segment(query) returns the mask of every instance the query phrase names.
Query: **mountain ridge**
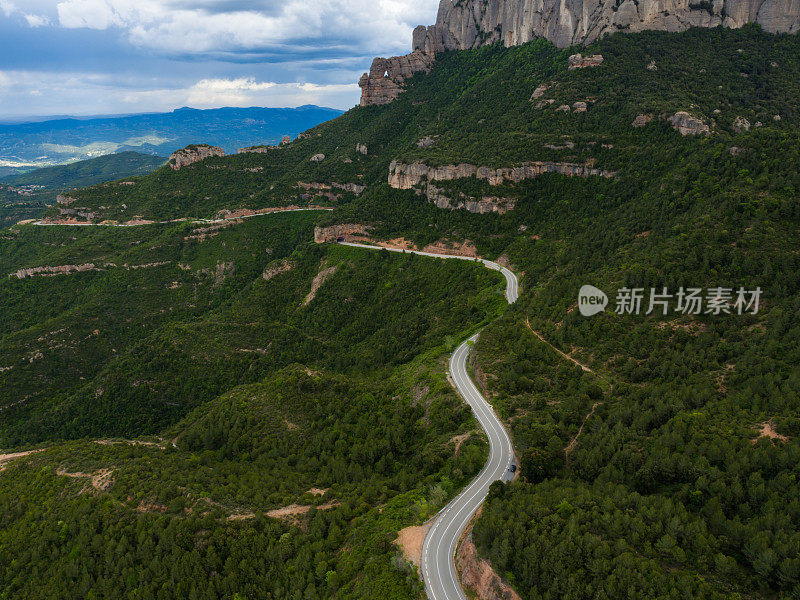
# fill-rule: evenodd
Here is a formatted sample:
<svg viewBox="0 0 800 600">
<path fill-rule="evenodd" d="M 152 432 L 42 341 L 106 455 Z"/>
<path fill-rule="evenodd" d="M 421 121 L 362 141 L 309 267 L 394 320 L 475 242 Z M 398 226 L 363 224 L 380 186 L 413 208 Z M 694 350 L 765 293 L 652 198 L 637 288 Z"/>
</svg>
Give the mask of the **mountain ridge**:
<svg viewBox="0 0 800 600">
<path fill-rule="evenodd" d="M 797 33 L 800 29 L 800 0 L 717 0 L 713 2 L 685 0 L 488 0 L 441 0 L 435 26 L 419 25 L 413 32 L 412 53 L 405 56 L 374 59 L 369 73 L 365 73 L 359 82 L 362 92 L 361 106 L 385 104 L 394 100 L 401 93 L 405 81 L 418 72 L 428 72 L 435 56 L 441 52 L 474 49 L 500 42 L 506 47 L 517 46 L 543 37 L 560 48 L 590 43 L 615 32 L 665 31 L 675 33 L 695 27 L 707 28 L 722 27 L 737 29 L 751 23 L 759 24 L 768 33 Z"/>
</svg>

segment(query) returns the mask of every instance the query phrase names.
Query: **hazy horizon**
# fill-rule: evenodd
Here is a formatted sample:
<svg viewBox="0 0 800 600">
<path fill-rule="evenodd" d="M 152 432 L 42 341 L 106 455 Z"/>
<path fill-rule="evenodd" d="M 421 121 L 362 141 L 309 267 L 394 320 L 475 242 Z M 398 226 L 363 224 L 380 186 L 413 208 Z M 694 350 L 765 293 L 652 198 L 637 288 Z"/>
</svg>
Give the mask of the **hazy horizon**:
<svg viewBox="0 0 800 600">
<path fill-rule="evenodd" d="M 271 0 L 255 0 L 245 3 L 223 0 L 0 0 L 0 120 L 18 122 L 52 116 L 101 116 L 168 112 L 184 106 L 206 109 L 228 107 L 295 107 L 309 104 L 346 110 L 359 102 L 358 77 L 369 68 L 372 57 L 409 53 L 413 27 L 435 21 L 438 0 L 415 2 L 408 0 L 330 0 L 311 5 L 300 0 L 288 0 L 277 7 Z"/>
</svg>

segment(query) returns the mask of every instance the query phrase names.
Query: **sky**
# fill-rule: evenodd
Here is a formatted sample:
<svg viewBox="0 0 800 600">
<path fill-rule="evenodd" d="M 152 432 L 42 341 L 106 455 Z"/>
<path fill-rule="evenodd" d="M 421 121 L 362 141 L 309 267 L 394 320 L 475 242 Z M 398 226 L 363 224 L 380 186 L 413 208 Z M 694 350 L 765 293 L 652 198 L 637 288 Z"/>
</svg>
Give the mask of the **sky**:
<svg viewBox="0 0 800 600">
<path fill-rule="evenodd" d="M 203 108 L 260 106 L 280 107 L 310 104 L 346 109 L 358 103 L 359 94 L 357 80 L 375 57 L 410 53 L 414 26 L 434 23 L 439 0 L 0 0 L 0 120 L 24 119 L 37 116 L 62 115 L 80 116 L 169 111 L 184 106 Z"/>
</svg>

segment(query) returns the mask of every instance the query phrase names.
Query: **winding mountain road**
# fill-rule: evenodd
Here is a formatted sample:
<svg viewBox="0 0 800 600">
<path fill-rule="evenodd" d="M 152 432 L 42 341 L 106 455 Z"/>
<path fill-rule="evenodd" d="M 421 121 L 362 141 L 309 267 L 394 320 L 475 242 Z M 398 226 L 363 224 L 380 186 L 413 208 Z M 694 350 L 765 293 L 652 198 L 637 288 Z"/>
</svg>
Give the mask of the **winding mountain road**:
<svg viewBox="0 0 800 600">
<path fill-rule="evenodd" d="M 510 469 L 516 463 L 512 444 L 509 435 L 489 404 L 481 394 L 469 376 L 467 369 L 467 361 L 471 347 L 478 338 L 478 334 L 461 344 L 452 356 L 449 363 L 449 372 L 455 387 L 470 406 L 487 436 L 490 447 L 489 459 L 481 472 L 469 485 L 438 514 L 424 541 L 420 568 L 429 600 L 468 600 L 460 583 L 454 562 L 457 544 L 472 518 L 485 499 L 491 484 L 497 481 L 510 481 L 514 476 Z M 501 272 L 506 278 L 506 297 L 510 305 L 518 299 L 518 279 L 512 271 L 491 261 L 476 259 L 488 268 Z M 453 258 L 475 261 L 475 258 L 444 255 L 419 251 L 408 251 L 354 243 L 343 243 L 349 246 L 377 250 L 385 249 L 396 252 L 407 252 L 437 258 Z"/>
</svg>

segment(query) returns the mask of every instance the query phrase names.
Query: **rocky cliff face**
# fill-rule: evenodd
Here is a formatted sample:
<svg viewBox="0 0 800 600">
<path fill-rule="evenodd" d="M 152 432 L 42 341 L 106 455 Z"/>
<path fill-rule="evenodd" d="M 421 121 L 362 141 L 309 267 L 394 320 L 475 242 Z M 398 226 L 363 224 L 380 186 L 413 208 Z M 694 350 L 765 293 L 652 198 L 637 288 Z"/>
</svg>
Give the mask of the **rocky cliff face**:
<svg viewBox="0 0 800 600">
<path fill-rule="evenodd" d="M 401 92 L 404 81 L 418 72 L 428 72 L 434 59 L 432 54 L 417 51 L 405 56 L 374 59 L 369 73 L 365 73 L 359 82 L 362 92 L 361 106 L 365 106 L 386 104 L 397 98 Z"/>
<path fill-rule="evenodd" d="M 516 183 L 547 173 L 555 173 L 567 176 L 582 177 L 598 176 L 609 178 L 616 176 L 614 172 L 597 169 L 590 164 L 562 163 L 543 161 L 531 161 L 510 167 L 493 168 L 469 164 L 447 165 L 432 168 L 423 163 L 414 163 L 408 164 L 392 161 L 388 180 L 389 186 L 396 189 L 413 190 L 420 195 L 424 195 L 439 208 L 451 210 L 463 209 L 478 214 L 496 213 L 503 214 L 514 209 L 516 205 L 516 199 L 493 196 L 484 196 L 477 198 L 460 193 L 457 197 L 453 197 L 431 183 L 437 181 L 449 181 L 474 177 L 480 180 L 485 180 L 490 186 L 498 186 L 507 182 Z"/>
<path fill-rule="evenodd" d="M 319 244 L 328 242 L 345 241 L 357 241 L 367 235 L 372 227 L 361 224 L 354 224 L 342 224 L 325 227 L 316 227 L 314 232 L 315 242 Z"/>
<path fill-rule="evenodd" d="M 621 30 L 631 32 L 647 30 L 683 31 L 691 27 L 741 27 L 750 22 L 758 23 L 768 32 L 797 32 L 800 28 L 800 0 L 715 0 L 708 2 L 689 0 L 556 0 L 441 0 L 436 26 L 416 28 L 414 35 L 414 50 L 433 53 L 445 50 L 462 50 L 500 42 L 507 46 L 518 45 L 542 36 L 560 47 L 591 42 L 607 34 Z"/>
<path fill-rule="evenodd" d="M 530 179 L 545 173 L 555 173 L 567 176 L 576 176 L 580 177 L 599 176 L 609 178 L 616 176 L 614 172 L 597 169 L 588 164 L 568 163 L 560 163 L 545 161 L 533 161 L 510 167 L 502 167 L 495 169 L 485 166 L 478 166 L 469 164 L 449 165 L 430 167 L 422 163 L 406 164 L 394 161 L 390 164 L 389 185 L 396 189 L 412 189 L 424 181 L 446 181 L 474 177 L 480 180 L 485 180 L 492 186 L 501 185 L 506 182 L 518 183 L 526 179 Z"/>
<path fill-rule="evenodd" d="M 646 30 L 683 31 L 692 27 L 742 27 L 749 22 L 758 23 L 767 31 L 775 33 L 795 33 L 800 31 L 800 0 L 477 0 L 441 0 L 436 25 L 414 29 L 412 54 L 401 57 L 375 59 L 369 74 L 363 75 L 359 84 L 362 89 L 362 106 L 390 103 L 402 92 L 403 81 L 417 72 L 429 70 L 436 54 L 443 51 L 471 49 L 500 42 L 507 46 L 519 45 L 543 37 L 562 48 L 581 43 L 589 43 L 603 36 L 617 31 L 638 32 Z"/>
<path fill-rule="evenodd" d="M 216 156 L 224 157 L 225 153 L 222 148 L 211 146 L 207 144 L 193 145 L 177 151 L 170 156 L 168 163 L 173 170 L 178 170 L 184 167 L 204 160 L 209 157 Z"/>
</svg>

